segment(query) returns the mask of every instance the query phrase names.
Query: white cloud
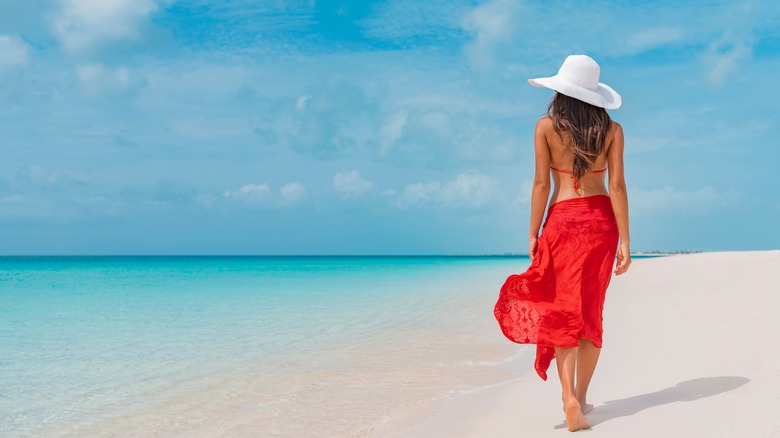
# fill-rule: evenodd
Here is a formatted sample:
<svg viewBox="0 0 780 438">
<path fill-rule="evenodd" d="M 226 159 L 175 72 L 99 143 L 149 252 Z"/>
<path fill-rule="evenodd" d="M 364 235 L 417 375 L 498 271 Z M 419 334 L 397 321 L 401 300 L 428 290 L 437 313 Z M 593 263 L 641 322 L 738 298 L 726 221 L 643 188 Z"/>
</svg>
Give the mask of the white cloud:
<svg viewBox="0 0 780 438">
<path fill-rule="evenodd" d="M 26 66 L 29 62 L 29 47 L 22 39 L 16 36 L 0 35 L 0 72 L 14 68 Z"/>
<path fill-rule="evenodd" d="M 410 184 L 406 186 L 396 202 L 402 207 L 417 205 L 428 205 L 449 208 L 478 208 L 497 198 L 497 183 L 494 179 L 476 172 L 465 172 L 460 174 L 454 179 L 443 184 L 437 181 Z"/>
<path fill-rule="evenodd" d="M 496 181 L 489 177 L 476 172 L 466 172 L 458 175 L 454 180 L 449 182 L 442 188 L 441 197 L 444 204 L 451 206 L 480 207 L 489 201 L 495 195 Z"/>
<path fill-rule="evenodd" d="M 304 96 L 300 96 L 296 101 L 295 106 L 296 110 L 300 112 L 304 112 L 306 109 L 306 103 L 311 97 L 312 96 L 305 95 Z"/>
<path fill-rule="evenodd" d="M 18 170 L 16 175 L 18 181 L 30 186 L 40 188 L 51 188 L 59 185 L 68 178 L 64 178 L 58 170 L 50 170 L 39 164 L 35 164 Z"/>
<path fill-rule="evenodd" d="M 274 192 L 267 183 L 256 184 L 252 183 L 244 185 L 237 190 L 233 191 L 224 191 L 223 198 L 252 205 L 279 206 L 294 204 L 299 202 L 305 199 L 307 195 L 305 187 L 300 183 L 296 182 L 292 182 L 284 185 L 280 188 L 278 193 Z M 215 203 L 215 200 L 207 200 L 210 205 Z"/>
<path fill-rule="evenodd" d="M 294 182 L 283 185 L 280 189 L 280 195 L 283 200 L 290 203 L 294 203 L 303 200 L 306 196 L 306 191 L 303 185 L 297 182 Z"/>
<path fill-rule="evenodd" d="M 710 186 L 706 186 L 695 190 L 686 191 L 671 186 L 667 186 L 659 189 L 633 189 L 629 191 L 629 206 L 632 211 L 643 212 L 656 212 L 680 209 L 686 211 L 696 210 L 701 211 L 716 209 L 733 204 L 739 200 L 742 195 L 735 189 L 731 188 L 721 191 Z"/>
<path fill-rule="evenodd" d="M 437 165 L 458 160 L 470 163 L 490 161 L 497 162 L 507 162 L 513 159 L 518 148 L 517 136 L 514 131 L 517 127 L 500 120 L 503 115 L 493 107 L 494 114 L 490 110 L 475 112 L 457 107 L 458 103 L 437 103 L 433 109 L 422 111 L 418 107 L 434 106 L 428 103 L 416 103 L 407 105 L 384 121 L 384 125 L 378 130 L 377 147 L 377 157 L 403 163 L 424 163 L 430 165 Z M 475 107 L 483 102 L 474 102 Z"/>
<path fill-rule="evenodd" d="M 59 0 L 61 11 L 53 20 L 54 32 L 66 50 L 71 53 L 80 53 L 89 52 L 106 44 L 125 41 L 139 41 L 142 37 L 141 27 L 147 23 L 149 16 L 160 8 L 154 0 Z"/>
<path fill-rule="evenodd" d="M 357 170 L 353 170 L 349 172 L 338 173 L 333 178 L 333 186 L 335 190 L 345 195 L 352 196 L 358 196 L 370 190 L 374 187 L 374 183 L 370 181 L 363 179 Z"/>
<path fill-rule="evenodd" d="M 290 146 L 298 152 L 330 157 L 337 156 L 361 147 L 372 139 L 375 120 L 378 116 L 378 102 L 362 88 L 367 85 L 355 78 L 346 79 L 343 74 L 334 74 L 326 81 L 319 80 L 319 76 L 307 78 L 312 81 L 306 88 L 307 93 L 298 97 L 295 102 L 294 127 L 288 138 Z M 315 75 L 325 75 L 319 72 Z"/>
<path fill-rule="evenodd" d="M 246 184 L 236 191 L 227 191 L 223 193 L 223 196 L 228 199 L 246 202 L 252 204 L 257 204 L 269 201 L 273 199 L 273 193 L 268 184 L 265 183 L 261 184 Z"/>
<path fill-rule="evenodd" d="M 409 116 L 408 111 L 402 109 L 390 116 L 380 130 L 379 135 L 380 148 L 378 152 L 380 156 L 384 156 L 391 149 L 392 145 L 402 137 L 404 128 L 407 124 Z"/>
<path fill-rule="evenodd" d="M 406 186 L 403 191 L 399 200 L 399 205 L 403 206 L 407 206 L 419 204 L 435 204 L 439 203 L 439 193 L 442 185 L 437 181 L 431 181 L 433 182 L 411 184 Z"/>
<path fill-rule="evenodd" d="M 532 197 L 533 181 L 531 180 L 524 180 L 521 184 L 518 194 L 513 203 L 514 206 L 529 205 Z"/>
<path fill-rule="evenodd" d="M 685 34 L 681 27 L 662 26 L 658 27 L 639 29 L 628 35 L 620 47 L 629 55 L 640 53 L 649 50 L 679 42 L 684 38 Z"/>
<path fill-rule="evenodd" d="M 142 88 L 147 85 L 146 79 L 137 71 L 126 68 L 121 68 L 111 69 L 101 64 L 85 64 L 76 67 L 76 74 L 83 92 L 88 96 L 95 97 L 99 96 L 110 97 L 125 97 L 134 95 Z"/>
<path fill-rule="evenodd" d="M 726 8 L 721 15 L 720 24 L 710 27 L 711 33 L 705 42 L 707 47 L 701 57 L 707 69 L 707 80 L 711 86 L 719 87 L 742 71 L 744 67 L 750 68 L 754 50 L 759 46 L 762 40 L 771 40 L 780 22 L 780 14 L 775 2 L 725 2 Z"/>
<path fill-rule="evenodd" d="M 466 53 L 472 66 L 482 70 L 489 70 L 494 65 L 494 57 L 501 45 L 511 42 L 517 20 L 515 16 L 520 4 L 518 0 L 492 0 L 474 8 L 463 20 L 463 27 L 474 34 L 474 40 L 464 47 Z"/>
<path fill-rule="evenodd" d="M 728 78 L 737 73 L 742 65 L 752 57 L 752 47 L 743 41 L 717 41 L 709 46 L 708 50 L 703 57 L 703 59 L 708 69 L 707 79 L 710 84 L 717 87 L 722 86 Z"/>
</svg>

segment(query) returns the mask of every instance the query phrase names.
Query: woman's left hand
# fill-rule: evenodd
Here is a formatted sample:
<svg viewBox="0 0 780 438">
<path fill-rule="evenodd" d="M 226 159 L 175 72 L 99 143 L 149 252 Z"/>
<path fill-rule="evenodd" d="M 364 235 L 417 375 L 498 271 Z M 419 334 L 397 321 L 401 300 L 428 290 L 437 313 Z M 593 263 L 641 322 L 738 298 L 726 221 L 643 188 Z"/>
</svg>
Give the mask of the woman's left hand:
<svg viewBox="0 0 780 438">
<path fill-rule="evenodd" d="M 625 273 L 628 269 L 631 263 L 631 256 L 630 249 L 628 243 L 621 242 L 618 250 L 618 254 L 616 266 L 614 271 L 615 275 L 621 275 Z"/>
</svg>

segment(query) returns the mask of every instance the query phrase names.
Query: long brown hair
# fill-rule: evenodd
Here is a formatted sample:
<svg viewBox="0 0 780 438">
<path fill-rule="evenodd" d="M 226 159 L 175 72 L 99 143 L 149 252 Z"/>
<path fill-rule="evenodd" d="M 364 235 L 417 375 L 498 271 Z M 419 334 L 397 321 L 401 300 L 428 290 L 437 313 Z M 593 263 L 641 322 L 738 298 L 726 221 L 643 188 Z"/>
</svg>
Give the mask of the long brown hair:
<svg viewBox="0 0 780 438">
<path fill-rule="evenodd" d="M 571 136 L 574 161 L 572 170 L 574 178 L 578 180 L 584 175 L 591 170 L 598 156 L 603 152 L 611 123 L 611 119 L 604 108 L 597 107 L 574 98 L 556 92 L 547 109 L 547 114 L 551 119 L 555 130 L 565 144 L 566 142 L 562 132 L 569 132 Z"/>
</svg>

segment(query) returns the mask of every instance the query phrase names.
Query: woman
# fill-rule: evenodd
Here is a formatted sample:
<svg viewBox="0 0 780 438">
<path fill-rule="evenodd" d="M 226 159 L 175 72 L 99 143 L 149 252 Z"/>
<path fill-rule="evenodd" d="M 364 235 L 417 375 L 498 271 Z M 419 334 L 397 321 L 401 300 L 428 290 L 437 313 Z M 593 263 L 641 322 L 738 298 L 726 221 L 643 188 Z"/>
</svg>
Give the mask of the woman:
<svg viewBox="0 0 780 438">
<path fill-rule="evenodd" d="M 549 363 L 555 358 L 562 388 L 562 398 L 568 430 L 573 431 L 590 427 L 584 414 L 593 408 L 586 403 L 588 386 L 596 366 L 602 344 L 602 315 L 605 293 L 610 280 L 617 250 L 616 276 L 625 273 L 631 264 L 627 196 L 623 172 L 624 139 L 621 126 L 610 119 L 605 109 L 617 109 L 621 104 L 621 97 L 609 87 L 598 82 L 600 69 L 594 60 L 584 55 L 574 55 L 567 57 L 556 76 L 528 80 L 531 85 L 553 89 L 556 93 L 548 107 L 548 114 L 537 122 L 534 139 L 536 167 L 532 196 L 529 241 L 531 265 L 524 274 L 510 276 L 502 288 L 494 312 L 504 334 L 512 341 L 537 345 L 535 370 L 546 381 Z M 550 203 L 541 236 L 539 231 L 548 197 Z M 550 197 L 550 176 L 555 183 Z M 608 189 L 604 184 L 608 174 Z"/>
</svg>

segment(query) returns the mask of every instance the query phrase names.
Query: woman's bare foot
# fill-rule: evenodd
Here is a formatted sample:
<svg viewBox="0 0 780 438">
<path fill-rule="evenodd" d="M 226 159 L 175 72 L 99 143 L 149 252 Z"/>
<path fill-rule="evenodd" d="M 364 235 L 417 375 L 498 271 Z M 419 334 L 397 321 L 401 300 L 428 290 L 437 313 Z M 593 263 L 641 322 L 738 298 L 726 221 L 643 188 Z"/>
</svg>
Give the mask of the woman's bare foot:
<svg viewBox="0 0 780 438">
<path fill-rule="evenodd" d="M 594 409 L 594 405 L 580 402 L 580 404 L 581 410 L 583 414 L 586 414 L 590 412 Z M 564 413 L 565 411 L 565 406 L 564 408 Z"/>
<path fill-rule="evenodd" d="M 564 409 L 566 417 L 567 429 L 572 432 L 582 429 L 586 429 L 590 427 L 581 410 L 579 402 L 576 399 L 565 405 Z"/>
<path fill-rule="evenodd" d="M 583 414 L 587 414 L 588 413 L 594 409 L 594 405 L 586 403 L 586 397 L 583 393 L 583 395 L 576 395 L 576 399 L 580 404 L 581 410 Z M 579 394 L 576 392 L 575 390 L 575 394 Z"/>
</svg>

